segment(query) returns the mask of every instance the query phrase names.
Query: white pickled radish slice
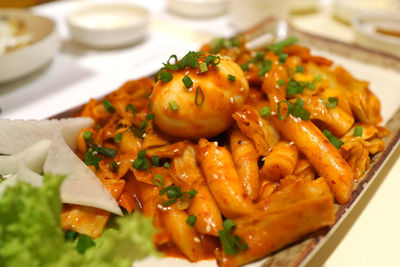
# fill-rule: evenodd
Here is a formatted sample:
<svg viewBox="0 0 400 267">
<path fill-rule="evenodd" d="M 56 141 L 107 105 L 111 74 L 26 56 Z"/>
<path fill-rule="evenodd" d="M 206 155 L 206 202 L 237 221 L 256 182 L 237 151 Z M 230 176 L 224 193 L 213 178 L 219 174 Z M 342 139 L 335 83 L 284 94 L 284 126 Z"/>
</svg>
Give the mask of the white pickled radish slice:
<svg viewBox="0 0 400 267">
<path fill-rule="evenodd" d="M 60 134 L 56 134 L 53 138 L 44 167 L 44 172 L 49 172 L 55 174 L 63 174 L 67 176 L 61 186 L 61 198 L 64 203 L 76 204 L 93 207 L 109 211 L 122 216 L 122 213 L 115 199 L 114 199 L 109 191 L 88 167 L 85 163 L 80 160 L 64 141 Z"/>
<path fill-rule="evenodd" d="M 57 120 L 56 119 L 50 120 L 16 120 L 0 119 L 0 154 L 15 154 L 21 152 L 32 145 L 43 139 L 52 139 L 55 133 L 61 132 L 67 144 L 74 150 L 76 147 L 76 138 L 82 128 L 91 127 L 94 122 L 91 118 L 81 117 L 79 118 L 72 118 Z"/>
</svg>

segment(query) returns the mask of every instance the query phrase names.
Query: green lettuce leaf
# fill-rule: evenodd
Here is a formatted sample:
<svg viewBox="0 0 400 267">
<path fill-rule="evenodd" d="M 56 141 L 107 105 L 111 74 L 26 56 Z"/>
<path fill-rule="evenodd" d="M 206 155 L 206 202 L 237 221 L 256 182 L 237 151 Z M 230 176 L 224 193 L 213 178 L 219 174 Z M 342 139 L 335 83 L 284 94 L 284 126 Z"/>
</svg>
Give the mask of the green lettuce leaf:
<svg viewBox="0 0 400 267">
<path fill-rule="evenodd" d="M 74 242 L 66 241 L 64 232 L 61 227 L 61 212 L 62 204 L 60 198 L 59 188 L 64 176 L 45 174 L 43 187 L 35 187 L 23 182 L 18 182 L 15 186 L 7 188 L 0 201 L 0 266 L 18 267 L 23 266 L 53 266 L 57 267 L 68 266 L 131 266 L 133 260 L 140 259 L 155 251 L 152 241 L 153 227 L 150 219 L 145 218 L 140 213 L 116 219 L 117 229 L 107 229 L 100 238 L 95 240 L 96 246 L 89 248 L 83 255 L 77 252 Z"/>
</svg>

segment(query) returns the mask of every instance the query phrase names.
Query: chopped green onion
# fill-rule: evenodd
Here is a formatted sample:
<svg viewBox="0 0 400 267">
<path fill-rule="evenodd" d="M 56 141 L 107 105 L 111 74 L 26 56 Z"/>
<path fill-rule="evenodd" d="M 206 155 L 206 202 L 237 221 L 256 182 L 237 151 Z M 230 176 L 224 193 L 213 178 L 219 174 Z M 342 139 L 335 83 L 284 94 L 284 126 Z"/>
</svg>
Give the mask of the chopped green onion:
<svg viewBox="0 0 400 267">
<path fill-rule="evenodd" d="M 248 245 L 247 244 L 240 236 L 236 235 L 233 237 L 234 245 L 241 250 L 246 250 L 248 249 Z"/>
<path fill-rule="evenodd" d="M 106 147 L 103 147 L 93 146 L 93 150 L 102 155 L 106 157 L 113 158 L 117 155 L 117 150 Z"/>
<path fill-rule="evenodd" d="M 186 88 L 190 88 L 193 84 L 193 81 L 191 79 L 188 75 L 185 75 L 183 79 L 182 80 L 182 81 Z"/>
<path fill-rule="evenodd" d="M 301 83 L 298 82 L 293 79 L 291 79 L 287 84 L 286 91 L 288 95 L 294 95 L 299 94 L 303 92 L 305 87 L 305 84 Z"/>
<path fill-rule="evenodd" d="M 158 187 L 163 187 L 164 183 L 164 179 L 162 175 L 160 174 L 156 174 L 153 179 L 152 181 L 154 185 L 156 185 Z"/>
<path fill-rule="evenodd" d="M 91 165 L 96 167 L 97 168 L 99 167 L 99 163 L 101 160 L 101 158 L 97 156 L 97 153 L 92 149 L 94 148 L 89 148 L 84 154 L 83 161 L 84 161 L 86 165 L 91 166 Z"/>
<path fill-rule="evenodd" d="M 237 47 L 238 47 L 242 44 L 241 43 L 237 37 L 235 36 L 236 37 L 232 37 L 230 41 L 231 41 L 232 46 Z"/>
<path fill-rule="evenodd" d="M 271 70 L 272 65 L 272 61 L 268 59 L 264 61 L 263 62 L 258 64 L 259 71 L 258 76 L 261 77 L 265 75 L 265 74 Z"/>
<path fill-rule="evenodd" d="M 142 121 L 139 125 L 139 129 L 145 131 L 145 130 L 148 126 L 148 122 L 146 121 Z"/>
<path fill-rule="evenodd" d="M 165 162 L 163 166 L 165 167 L 163 168 L 169 169 L 170 168 L 170 164 L 167 162 Z"/>
<path fill-rule="evenodd" d="M 200 86 L 198 86 L 196 90 L 195 99 L 195 101 L 194 101 L 197 106 L 201 106 L 203 104 L 204 100 L 204 94 Z M 199 100 L 199 91 L 201 96 L 201 98 L 200 102 Z"/>
<path fill-rule="evenodd" d="M 321 81 L 322 77 L 322 75 L 318 74 L 316 76 L 315 74 L 314 80 L 315 82 L 320 81 Z"/>
<path fill-rule="evenodd" d="M 111 102 L 108 100 L 104 100 L 102 103 L 103 105 L 109 113 L 114 113 L 115 111 L 115 109 Z"/>
<path fill-rule="evenodd" d="M 206 59 L 205 58 L 205 63 L 208 64 L 212 63 L 214 60 L 216 56 L 212 55 L 208 55 Z"/>
<path fill-rule="evenodd" d="M 210 48 L 211 46 L 210 53 L 215 54 L 219 52 L 224 46 L 224 39 L 222 38 L 217 38 L 213 39 L 210 43 Z"/>
<path fill-rule="evenodd" d="M 91 247 L 95 246 L 95 242 L 92 239 L 92 238 L 86 235 L 80 234 L 82 235 L 79 235 L 76 246 L 76 250 L 81 254 L 84 254 L 86 250 L 90 248 Z"/>
<path fill-rule="evenodd" d="M 159 74 L 159 79 L 163 82 L 168 82 L 172 80 L 173 76 L 171 73 L 163 70 L 163 72 L 162 70 Z"/>
<path fill-rule="evenodd" d="M 296 67 L 296 72 L 301 73 L 305 72 L 304 71 L 304 67 L 299 65 L 299 66 Z"/>
<path fill-rule="evenodd" d="M 282 100 L 278 102 L 277 107 L 277 114 L 279 119 L 282 120 L 286 119 L 291 113 L 292 111 L 292 106 L 290 102 L 286 100 Z M 281 114 L 281 103 L 285 103 L 287 106 L 287 112 L 283 117 Z"/>
<path fill-rule="evenodd" d="M 202 62 L 199 66 L 200 66 L 200 72 L 203 73 L 208 71 L 208 68 L 206 62 Z"/>
<path fill-rule="evenodd" d="M 169 101 L 169 105 L 172 111 L 175 111 L 179 109 L 177 108 L 179 108 L 177 103 L 175 101 L 171 101 L 170 103 Z"/>
<path fill-rule="evenodd" d="M 356 126 L 354 129 L 354 137 L 361 137 L 362 135 L 363 130 L 362 126 Z"/>
<path fill-rule="evenodd" d="M 160 165 L 159 162 L 159 157 L 157 156 L 152 156 L 151 158 L 152 166 L 154 166 L 158 167 Z"/>
<path fill-rule="evenodd" d="M 337 97 L 329 97 L 328 100 L 329 103 L 327 103 L 323 97 L 321 100 L 326 107 L 329 108 L 333 108 L 337 106 L 338 105 L 338 101 L 339 101 Z"/>
<path fill-rule="evenodd" d="M 144 162 L 144 160 L 142 159 L 137 159 L 132 163 L 132 167 L 136 169 L 140 169 Z"/>
<path fill-rule="evenodd" d="M 132 111 L 133 114 L 137 113 L 136 112 L 136 108 L 131 104 L 127 104 L 129 105 L 126 105 L 125 109 L 127 112 Z"/>
<path fill-rule="evenodd" d="M 119 168 L 118 164 L 114 161 L 110 161 L 109 164 L 109 168 L 112 172 L 116 173 L 119 169 Z"/>
<path fill-rule="evenodd" d="M 256 54 L 255 59 L 256 57 L 256 60 L 260 61 L 264 60 L 265 54 L 266 53 L 262 51 L 258 51 Z"/>
<path fill-rule="evenodd" d="M 236 81 L 236 77 L 234 75 L 228 74 L 227 78 L 229 79 L 227 80 L 234 81 L 232 82 Z"/>
<path fill-rule="evenodd" d="M 236 226 L 234 222 L 230 219 L 226 219 L 223 223 L 223 228 L 228 231 L 231 232 L 235 229 Z"/>
<path fill-rule="evenodd" d="M 141 159 L 145 158 L 145 156 L 147 152 L 146 150 L 140 150 L 137 155 L 137 158 Z"/>
<path fill-rule="evenodd" d="M 122 133 L 120 132 L 118 133 L 114 136 L 114 139 L 115 143 L 120 143 L 122 140 Z"/>
<path fill-rule="evenodd" d="M 333 135 L 330 131 L 326 130 L 323 130 L 323 133 L 327 138 L 330 142 L 331 143 L 338 149 L 344 144 L 340 139 Z"/>
<path fill-rule="evenodd" d="M 249 69 L 248 64 L 241 64 L 240 66 L 243 71 L 248 71 Z"/>
<path fill-rule="evenodd" d="M 268 49 L 272 49 L 276 55 L 278 55 L 282 53 L 282 49 L 285 47 L 290 45 L 293 44 L 299 40 L 295 37 L 290 37 L 274 44 L 267 46 Z"/>
<path fill-rule="evenodd" d="M 213 60 L 212 60 L 211 64 L 215 66 L 219 64 L 220 62 L 220 57 L 218 56 L 214 56 Z"/>
<path fill-rule="evenodd" d="M 90 142 L 90 141 L 92 137 L 93 133 L 89 131 L 85 131 L 83 134 L 83 139 L 84 139 L 86 143 Z"/>
<path fill-rule="evenodd" d="M 311 113 L 305 109 L 303 107 L 304 103 L 305 102 L 300 99 L 297 99 L 294 103 L 292 107 L 292 114 L 293 116 L 301 118 L 303 120 L 308 120 L 310 117 Z"/>
<path fill-rule="evenodd" d="M 271 115 L 271 111 L 270 107 L 266 106 L 264 107 L 262 107 L 259 111 L 260 116 L 262 117 L 266 117 Z"/>
<path fill-rule="evenodd" d="M 155 116 L 154 113 L 151 113 L 146 115 L 146 120 L 148 121 L 154 119 Z"/>
<path fill-rule="evenodd" d="M 285 80 L 283 79 L 279 79 L 277 82 L 277 83 L 279 86 L 283 86 L 285 84 Z"/>
<path fill-rule="evenodd" d="M 177 64 L 178 60 L 176 55 L 172 54 L 174 55 L 171 55 L 167 61 L 168 66 L 169 65 L 173 65 Z M 174 63 L 169 62 L 171 61 L 169 60 L 174 59 Z"/>
<path fill-rule="evenodd" d="M 238 253 L 238 249 L 241 250 L 247 250 L 248 246 L 244 240 L 240 237 L 238 235 L 232 236 L 232 233 L 236 226 L 234 222 L 230 219 L 228 219 L 223 222 L 223 226 L 224 230 L 219 231 L 218 233 L 222 246 L 224 250 L 227 255 L 233 255 Z"/>
<path fill-rule="evenodd" d="M 285 63 L 286 60 L 288 56 L 288 54 L 285 54 L 283 53 L 279 55 L 279 62 L 281 63 Z"/>
<path fill-rule="evenodd" d="M 189 215 L 186 221 L 186 222 L 189 226 L 194 227 L 195 224 L 197 220 L 197 217 L 194 215 Z"/>
<path fill-rule="evenodd" d="M 146 154 L 146 150 L 140 150 L 137 155 L 137 159 L 132 163 L 132 167 L 138 170 L 145 170 L 149 168 L 150 167 L 150 163 L 149 162 L 145 156 Z"/>
<path fill-rule="evenodd" d="M 192 189 L 193 190 L 191 190 L 188 192 L 183 192 L 181 196 L 182 199 L 192 199 L 197 193 L 197 191 Z"/>
<path fill-rule="evenodd" d="M 310 90 L 315 90 L 315 84 L 311 82 L 308 82 L 307 84 L 307 88 Z"/>
</svg>

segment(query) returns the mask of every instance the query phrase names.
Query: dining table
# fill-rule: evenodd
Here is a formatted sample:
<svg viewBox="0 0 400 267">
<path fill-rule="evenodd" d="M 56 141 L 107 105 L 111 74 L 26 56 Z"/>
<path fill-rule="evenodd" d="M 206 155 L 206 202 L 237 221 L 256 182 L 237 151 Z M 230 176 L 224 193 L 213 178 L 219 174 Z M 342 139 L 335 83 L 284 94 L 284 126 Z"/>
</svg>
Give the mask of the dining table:
<svg viewBox="0 0 400 267">
<path fill-rule="evenodd" d="M 229 13 L 209 18 L 195 18 L 178 16 L 168 11 L 166 1 L 160 0 L 145 1 L 141 0 L 118 0 L 118 2 L 137 4 L 150 10 L 150 26 L 148 34 L 144 40 L 134 45 L 115 49 L 94 49 L 83 46 L 71 39 L 66 20 L 67 15 L 82 4 L 83 0 L 67 1 L 50 2 L 29 8 L 33 13 L 51 18 L 57 23 L 57 29 L 61 42 L 59 51 L 52 61 L 26 77 L 0 85 L 0 118 L 15 119 L 44 119 L 85 103 L 91 98 L 98 98 L 116 89 L 126 81 L 142 77 L 156 72 L 172 53 L 181 58 L 188 50 L 196 50 L 203 44 L 215 37 L 229 37 L 237 33 Z M 391 267 L 400 266 L 399 244 L 400 240 L 400 202 L 400 149 L 398 145 L 387 159 L 380 173 L 345 219 L 307 264 L 308 267 L 319 266 L 331 267 L 356 266 L 380 266 Z M 292 14 L 287 18 L 293 26 L 304 31 L 347 43 L 354 43 L 354 31 L 351 25 L 338 21 L 332 14 L 332 1 L 322 0 L 316 10 L 299 14 Z M 400 87 L 396 96 L 400 102 Z"/>
</svg>

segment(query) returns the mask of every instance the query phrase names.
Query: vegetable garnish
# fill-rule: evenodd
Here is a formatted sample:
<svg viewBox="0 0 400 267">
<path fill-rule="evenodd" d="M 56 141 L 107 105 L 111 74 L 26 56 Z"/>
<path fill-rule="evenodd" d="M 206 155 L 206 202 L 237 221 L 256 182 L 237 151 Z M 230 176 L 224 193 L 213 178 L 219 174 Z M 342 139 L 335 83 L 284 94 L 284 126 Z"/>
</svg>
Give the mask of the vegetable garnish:
<svg viewBox="0 0 400 267">
<path fill-rule="evenodd" d="M 309 83 L 306 83 L 306 87 L 310 90 L 315 90 L 315 84 L 311 82 L 307 82 Z"/>
<path fill-rule="evenodd" d="M 229 81 L 234 81 L 232 82 L 236 81 L 236 77 L 234 75 L 228 74 L 227 78 L 228 78 Z"/>
<path fill-rule="evenodd" d="M 151 113 L 146 115 L 146 120 L 148 121 L 154 119 L 155 116 L 154 113 Z"/>
<path fill-rule="evenodd" d="M 114 113 L 115 111 L 115 109 L 111 102 L 108 100 L 104 100 L 102 103 L 103 105 L 109 113 Z"/>
<path fill-rule="evenodd" d="M 211 64 L 215 66 L 219 64 L 220 62 L 220 57 L 218 56 L 210 55 L 205 59 L 205 63 L 207 64 Z"/>
<path fill-rule="evenodd" d="M 168 72 L 163 69 L 163 71 L 162 69 L 160 73 L 159 71 L 159 79 L 163 82 L 168 82 L 172 80 L 173 76 L 170 72 Z"/>
<path fill-rule="evenodd" d="M 204 94 L 200 86 L 198 86 L 196 90 L 195 99 L 195 101 L 194 101 L 197 106 L 201 106 L 203 104 L 204 100 Z M 199 92 L 200 94 L 200 101 L 199 98 Z"/>
<path fill-rule="evenodd" d="M 279 55 L 279 62 L 281 63 L 285 63 L 286 60 L 288 56 L 288 54 L 285 54 L 283 53 Z"/>
<path fill-rule="evenodd" d="M 187 75 L 186 74 L 182 80 L 183 83 L 188 90 L 193 84 L 193 80 L 192 82 L 191 78 Z"/>
<path fill-rule="evenodd" d="M 259 71 L 258 76 L 261 77 L 265 75 L 265 74 L 271 70 L 272 65 L 272 61 L 268 59 L 258 64 Z"/>
<path fill-rule="evenodd" d="M 101 158 L 97 156 L 97 152 L 91 147 L 84 153 L 83 161 L 84 161 L 86 165 L 91 166 L 91 165 L 96 167 L 97 168 L 99 167 L 99 163 L 101 160 Z"/>
<path fill-rule="evenodd" d="M 120 132 L 118 133 L 114 136 L 114 139 L 115 143 L 120 143 L 122 140 L 122 133 Z"/>
<path fill-rule="evenodd" d="M 45 174 L 43 186 L 35 187 L 21 181 L 14 186 L 6 189 L 0 201 L 0 231 L 1 235 L 0 250 L 0 265 L 13 267 L 26 266 L 60 267 L 77 266 L 104 266 L 127 267 L 132 266 L 132 261 L 143 258 L 156 252 L 152 241 L 154 230 L 150 219 L 145 218 L 140 212 L 136 212 L 132 215 L 116 218 L 115 223 L 115 228 L 106 229 L 100 237 L 93 240 L 84 235 L 79 235 L 74 231 L 63 232 L 61 224 L 62 205 L 59 190 L 64 176 Z"/>
<path fill-rule="evenodd" d="M 125 108 L 125 109 L 128 113 L 130 110 L 133 114 L 134 116 L 136 112 L 136 108 L 131 104 L 127 104 Z"/>
<path fill-rule="evenodd" d="M 165 162 L 163 166 L 165 167 L 163 168 L 169 169 L 170 168 L 170 164 L 167 162 Z"/>
<path fill-rule="evenodd" d="M 329 108 L 333 108 L 337 106 L 338 104 L 339 99 L 336 97 L 329 97 L 328 100 L 328 104 L 323 97 L 321 100 L 326 107 Z"/>
<path fill-rule="evenodd" d="M 203 73 L 207 72 L 208 70 L 207 63 L 206 62 L 202 62 L 199 66 L 200 68 L 200 72 Z"/>
<path fill-rule="evenodd" d="M 132 163 L 132 167 L 138 170 L 147 170 L 150 166 L 149 160 L 145 157 L 146 153 L 146 150 L 142 150 L 138 152 L 136 160 Z"/>
<path fill-rule="evenodd" d="M 210 43 L 211 48 L 210 53 L 214 54 L 219 53 L 222 48 L 228 48 L 235 47 L 239 47 L 241 44 L 240 39 L 239 41 L 238 37 L 234 37 L 228 40 L 223 38 L 217 38 L 213 39 Z"/>
<path fill-rule="evenodd" d="M 362 135 L 363 130 L 362 126 L 356 126 L 354 129 L 354 137 L 361 137 Z"/>
<path fill-rule="evenodd" d="M 301 73 L 305 72 L 304 71 L 304 67 L 299 65 L 300 66 L 296 66 L 296 72 Z"/>
<path fill-rule="evenodd" d="M 266 47 L 270 50 L 273 50 L 276 55 L 278 55 L 282 53 L 282 49 L 287 46 L 291 45 L 297 42 L 299 40 L 295 37 L 290 37 L 288 38 L 283 40 L 279 42 L 275 43 L 271 45 L 269 45 Z"/>
<path fill-rule="evenodd" d="M 259 111 L 260 116 L 262 117 L 266 117 L 271 115 L 271 111 L 270 107 L 266 106 L 264 107 L 262 107 Z"/>
<path fill-rule="evenodd" d="M 248 246 L 244 240 L 240 237 L 238 235 L 232 236 L 232 232 L 233 232 L 236 226 L 234 222 L 230 219 L 228 219 L 223 222 L 223 226 L 224 230 L 220 230 L 218 233 L 220 240 L 224 250 L 227 255 L 234 255 L 238 253 L 238 249 L 241 250 L 247 250 Z"/>
<path fill-rule="evenodd" d="M 117 150 L 106 147 L 92 146 L 93 150 L 97 152 L 97 153 L 109 158 L 114 158 L 117 154 Z"/>
<path fill-rule="evenodd" d="M 90 141 L 91 141 L 93 133 L 89 131 L 85 131 L 83 134 L 83 138 L 85 141 L 87 145 Z"/>
<path fill-rule="evenodd" d="M 283 86 L 285 84 L 285 80 L 283 79 L 279 79 L 277 82 L 278 86 Z"/>
<path fill-rule="evenodd" d="M 188 191 L 190 192 L 182 192 L 181 188 L 178 186 L 174 185 L 170 185 L 159 191 L 159 195 L 162 196 L 160 195 L 166 194 L 169 199 L 168 201 L 165 201 L 161 204 L 164 206 L 168 206 L 176 202 L 179 198 L 184 199 L 192 199 L 197 193 L 197 191 L 193 190 Z"/>
<path fill-rule="evenodd" d="M 163 187 L 164 183 L 164 179 L 162 175 L 160 174 L 156 174 L 153 179 L 152 181 L 154 185 L 156 185 L 158 187 Z"/>
<path fill-rule="evenodd" d="M 192 215 L 189 215 L 186 221 L 186 222 L 189 226 L 194 227 L 195 224 L 197 220 L 197 217 L 196 216 L 191 214 Z"/>
<path fill-rule="evenodd" d="M 278 102 L 277 107 L 277 115 L 280 120 L 284 120 L 285 119 L 291 114 L 292 110 L 292 106 L 290 102 L 286 100 L 282 100 Z M 287 106 L 287 111 L 285 115 L 283 117 L 281 114 L 281 103 L 285 103 Z"/>
<path fill-rule="evenodd" d="M 152 156 L 151 158 L 152 166 L 158 167 L 159 165 L 159 157 L 157 156 Z"/>
<path fill-rule="evenodd" d="M 318 74 L 314 76 L 314 80 L 315 82 L 320 81 L 321 81 L 322 77 L 322 75 Z"/>
<path fill-rule="evenodd" d="M 287 84 L 286 91 L 288 95 L 294 95 L 298 94 L 303 93 L 305 87 L 304 84 L 300 83 L 293 79 L 291 79 Z"/>
<path fill-rule="evenodd" d="M 338 138 L 334 136 L 331 132 L 327 130 L 323 130 L 323 133 L 332 144 L 338 149 L 345 143 L 343 142 Z"/>
<path fill-rule="evenodd" d="M 300 99 L 297 99 L 292 106 L 292 114 L 293 116 L 301 118 L 303 120 L 308 120 L 311 114 L 310 112 L 303 108 L 304 103 L 305 102 Z"/>
<path fill-rule="evenodd" d="M 112 172 L 116 173 L 119 169 L 119 168 L 118 164 L 114 161 L 110 161 L 109 164 L 109 168 Z"/>
<path fill-rule="evenodd" d="M 88 248 L 95 246 L 95 244 L 91 237 L 90 237 L 86 235 L 80 234 L 77 241 L 76 249 L 80 254 L 84 254 Z"/>
<path fill-rule="evenodd" d="M 172 102 L 169 102 L 170 109 L 173 111 L 179 110 L 177 109 L 179 108 L 177 103 L 174 101 L 170 101 Z"/>
<path fill-rule="evenodd" d="M 262 61 L 263 61 L 265 56 L 265 52 L 261 51 L 258 51 L 256 54 L 255 58 L 257 59 L 255 60 Z"/>
<path fill-rule="evenodd" d="M 248 71 L 249 69 L 248 64 L 240 64 L 241 69 L 244 71 Z"/>
</svg>

